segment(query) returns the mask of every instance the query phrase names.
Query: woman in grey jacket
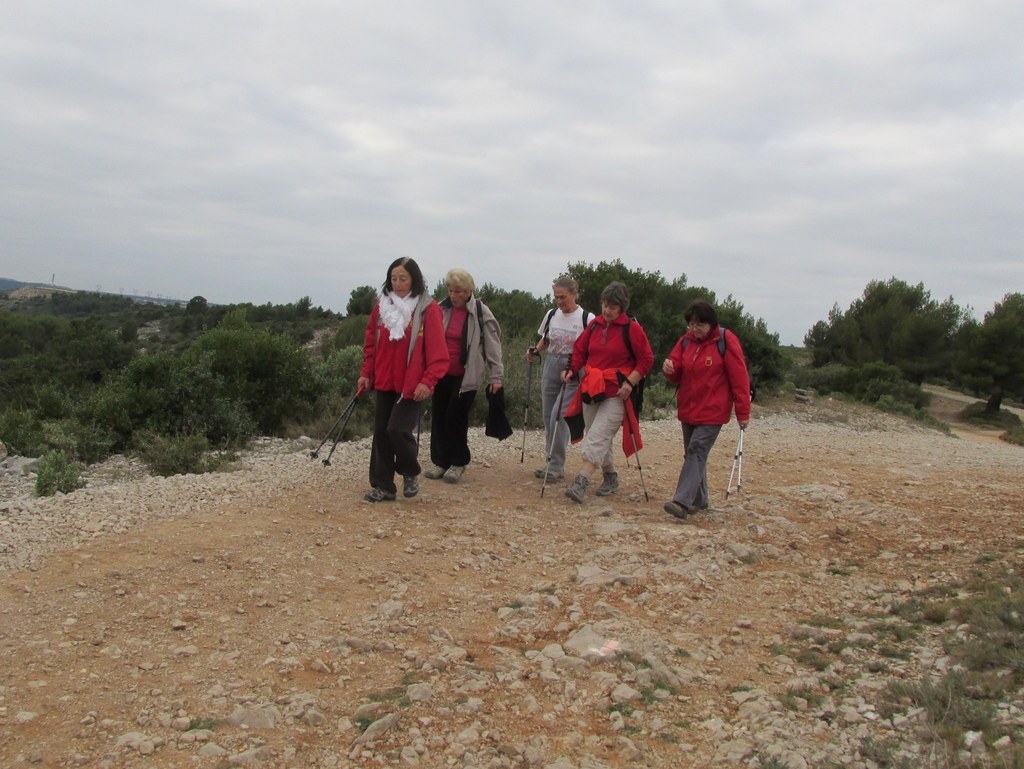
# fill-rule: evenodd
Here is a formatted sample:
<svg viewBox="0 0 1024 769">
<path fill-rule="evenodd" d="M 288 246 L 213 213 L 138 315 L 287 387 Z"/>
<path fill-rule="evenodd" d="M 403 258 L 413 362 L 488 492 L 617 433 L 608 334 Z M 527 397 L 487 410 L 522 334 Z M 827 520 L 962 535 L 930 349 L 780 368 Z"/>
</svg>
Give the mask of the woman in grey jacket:
<svg viewBox="0 0 1024 769">
<path fill-rule="evenodd" d="M 450 361 L 448 372 L 436 385 L 432 399 L 431 458 L 433 466 L 424 473 L 425 477 L 457 484 L 470 460 L 468 441 L 469 416 L 477 392 L 489 368 L 487 380 L 491 394 L 502 389 L 503 371 L 500 326 L 488 307 L 474 297 L 475 283 L 471 275 L 463 269 L 453 269 L 446 274 L 445 283 L 449 297 L 440 303 Z"/>
</svg>

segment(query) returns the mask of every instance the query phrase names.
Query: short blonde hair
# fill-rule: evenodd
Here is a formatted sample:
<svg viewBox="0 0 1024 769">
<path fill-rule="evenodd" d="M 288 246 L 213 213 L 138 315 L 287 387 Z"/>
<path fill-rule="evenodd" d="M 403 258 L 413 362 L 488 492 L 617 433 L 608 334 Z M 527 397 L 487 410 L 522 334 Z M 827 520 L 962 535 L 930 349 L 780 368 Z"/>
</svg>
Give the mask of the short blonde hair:
<svg viewBox="0 0 1024 769">
<path fill-rule="evenodd" d="M 472 293 L 475 289 L 475 283 L 473 278 L 466 270 L 459 268 L 454 268 L 448 272 L 445 278 L 445 287 L 459 289 Z"/>
</svg>

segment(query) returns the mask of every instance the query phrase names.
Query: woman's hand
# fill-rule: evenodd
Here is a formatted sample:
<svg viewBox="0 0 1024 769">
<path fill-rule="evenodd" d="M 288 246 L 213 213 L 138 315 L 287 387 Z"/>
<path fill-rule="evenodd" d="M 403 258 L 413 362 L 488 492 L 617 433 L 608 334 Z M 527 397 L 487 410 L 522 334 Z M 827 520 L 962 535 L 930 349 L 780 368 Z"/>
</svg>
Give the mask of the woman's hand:
<svg viewBox="0 0 1024 769">
<path fill-rule="evenodd" d="M 497 383 L 493 383 L 489 386 L 489 390 L 491 394 L 495 394 L 501 390 L 503 385 L 499 382 L 495 382 Z"/>
<path fill-rule="evenodd" d="M 628 379 L 623 381 L 618 390 L 617 395 L 621 400 L 626 401 L 630 396 L 633 390 L 633 385 Z"/>
<path fill-rule="evenodd" d="M 675 369 L 674 363 L 670 358 L 666 358 L 663 364 L 662 370 L 665 375 L 670 376 L 674 373 Z"/>
<path fill-rule="evenodd" d="M 368 377 L 359 377 L 357 381 L 357 391 L 364 392 L 370 389 L 370 381 Z"/>
<path fill-rule="evenodd" d="M 417 402 L 421 402 L 431 396 L 432 392 L 431 388 L 423 383 L 419 383 L 414 390 L 413 395 L 413 400 Z"/>
</svg>

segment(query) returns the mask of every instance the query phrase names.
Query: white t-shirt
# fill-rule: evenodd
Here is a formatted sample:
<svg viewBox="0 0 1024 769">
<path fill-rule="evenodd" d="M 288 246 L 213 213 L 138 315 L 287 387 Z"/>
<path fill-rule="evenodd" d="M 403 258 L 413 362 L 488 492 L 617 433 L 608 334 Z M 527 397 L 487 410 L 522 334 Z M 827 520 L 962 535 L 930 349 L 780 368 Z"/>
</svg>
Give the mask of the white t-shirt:
<svg viewBox="0 0 1024 769">
<path fill-rule="evenodd" d="M 572 313 L 565 313 L 556 308 L 552 316 L 548 330 L 548 352 L 555 354 L 567 355 L 571 354 L 574 342 L 584 329 L 583 319 L 584 311 L 582 307 L 578 306 Z M 544 323 L 547 318 L 546 313 L 538 330 L 538 335 L 543 336 L 544 332 Z M 592 320 L 594 316 L 588 313 L 588 320 Z"/>
</svg>

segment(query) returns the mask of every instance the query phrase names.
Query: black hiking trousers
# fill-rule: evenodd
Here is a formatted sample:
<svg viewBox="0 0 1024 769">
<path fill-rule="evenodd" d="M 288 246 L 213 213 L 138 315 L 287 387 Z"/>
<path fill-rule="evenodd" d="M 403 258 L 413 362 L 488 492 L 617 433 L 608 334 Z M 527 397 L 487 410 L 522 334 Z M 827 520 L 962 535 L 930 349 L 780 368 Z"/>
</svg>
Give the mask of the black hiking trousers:
<svg viewBox="0 0 1024 769">
<path fill-rule="evenodd" d="M 377 391 L 374 418 L 374 428 L 369 473 L 370 484 L 392 494 L 397 493 L 395 474 L 417 476 L 421 470 L 418 458 L 418 449 L 415 433 L 422 405 L 411 398 L 400 398 L 400 393 L 388 391 Z"/>
</svg>

